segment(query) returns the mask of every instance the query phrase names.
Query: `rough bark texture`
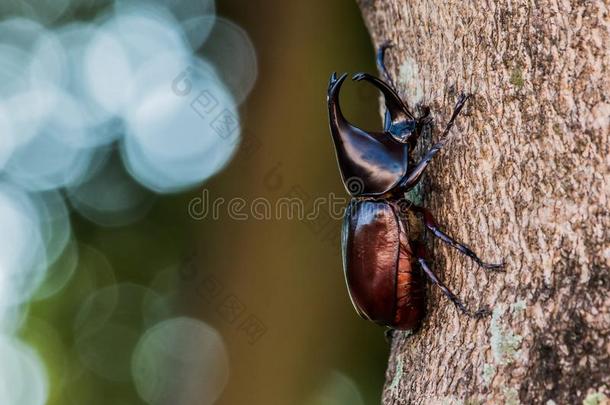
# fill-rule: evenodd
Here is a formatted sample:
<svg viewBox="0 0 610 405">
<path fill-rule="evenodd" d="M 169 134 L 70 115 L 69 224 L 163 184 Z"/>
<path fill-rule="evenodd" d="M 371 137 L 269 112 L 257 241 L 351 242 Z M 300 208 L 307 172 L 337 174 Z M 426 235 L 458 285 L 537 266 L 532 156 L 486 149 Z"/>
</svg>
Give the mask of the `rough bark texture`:
<svg viewBox="0 0 610 405">
<path fill-rule="evenodd" d="M 428 319 L 416 334 L 397 333 L 393 340 L 383 398 L 385 404 L 478 403 L 501 404 L 604 404 L 610 388 L 610 214 L 609 141 L 610 101 L 610 19 L 607 1 L 496 1 L 462 2 L 435 0 L 358 1 L 375 45 L 390 39 L 396 46 L 387 53 L 387 64 L 401 95 L 411 106 L 421 103 L 431 106 L 437 126 L 444 124 L 460 90 L 475 94 L 452 134 L 452 140 L 428 169 L 424 200 L 448 233 L 467 243 L 486 260 L 505 259 L 506 273 L 490 274 L 437 241 L 430 241 L 436 273 L 471 307 L 489 305 L 494 309 L 491 317 L 477 322 L 460 315 L 436 289 L 430 289 Z"/>
</svg>

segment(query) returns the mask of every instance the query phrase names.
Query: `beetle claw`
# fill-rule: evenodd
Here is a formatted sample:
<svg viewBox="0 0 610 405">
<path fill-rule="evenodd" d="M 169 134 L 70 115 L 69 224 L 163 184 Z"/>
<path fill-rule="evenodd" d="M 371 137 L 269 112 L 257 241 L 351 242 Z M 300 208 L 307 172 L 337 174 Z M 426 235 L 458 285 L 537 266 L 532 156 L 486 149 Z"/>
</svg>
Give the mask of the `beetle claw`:
<svg viewBox="0 0 610 405">
<path fill-rule="evenodd" d="M 481 262 L 481 267 L 487 270 L 498 271 L 496 272 L 501 272 L 505 271 L 505 264 L 503 260 L 502 262 L 498 263 L 487 263 Z"/>
<path fill-rule="evenodd" d="M 492 313 L 490 309 L 486 307 L 485 307 L 478 310 L 473 314 L 470 314 L 470 316 L 476 319 L 480 319 L 482 318 L 489 317 Z"/>
<path fill-rule="evenodd" d="M 475 311 L 470 310 L 460 301 L 455 297 L 452 300 L 455 305 L 463 314 L 471 318 L 476 319 L 481 319 L 490 316 L 493 312 L 487 307 L 483 307 Z"/>
<path fill-rule="evenodd" d="M 391 40 L 386 40 L 380 44 L 379 49 L 382 50 L 383 50 L 395 47 Z"/>
<path fill-rule="evenodd" d="M 456 105 L 456 107 L 464 104 L 468 99 L 472 97 L 472 94 L 468 93 L 464 93 L 462 92 L 459 96 Z"/>
</svg>

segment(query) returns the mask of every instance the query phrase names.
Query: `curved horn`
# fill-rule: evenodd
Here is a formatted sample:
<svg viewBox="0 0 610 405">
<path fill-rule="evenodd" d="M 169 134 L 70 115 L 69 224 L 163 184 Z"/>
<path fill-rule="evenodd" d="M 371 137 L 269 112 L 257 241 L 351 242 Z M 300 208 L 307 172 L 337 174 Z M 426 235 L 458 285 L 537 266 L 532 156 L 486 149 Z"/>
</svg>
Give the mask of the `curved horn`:
<svg viewBox="0 0 610 405">
<path fill-rule="evenodd" d="M 415 120 L 415 118 L 392 87 L 380 79 L 372 75 L 365 73 L 356 73 L 352 79 L 356 81 L 367 81 L 373 85 L 381 91 L 384 97 L 386 109 L 386 117 L 384 130 L 389 131 L 392 127 L 397 126 L 409 120 Z"/>
<path fill-rule="evenodd" d="M 338 79 L 334 71 L 330 78 L 329 83 L 327 100 L 328 104 L 329 114 L 331 129 L 334 135 L 339 126 L 351 126 L 342 114 L 339 104 L 339 94 L 341 86 L 347 76 L 347 73 L 342 74 Z"/>
<path fill-rule="evenodd" d="M 386 133 L 367 132 L 349 123 L 343 115 L 339 105 L 339 94 L 342 84 L 348 75 L 344 74 L 339 78 L 333 73 L 330 78 L 328 92 L 328 106 L 330 126 L 332 136 L 344 185 L 352 195 L 381 195 L 397 184 L 406 171 L 408 163 L 408 146 L 396 141 Z"/>
</svg>

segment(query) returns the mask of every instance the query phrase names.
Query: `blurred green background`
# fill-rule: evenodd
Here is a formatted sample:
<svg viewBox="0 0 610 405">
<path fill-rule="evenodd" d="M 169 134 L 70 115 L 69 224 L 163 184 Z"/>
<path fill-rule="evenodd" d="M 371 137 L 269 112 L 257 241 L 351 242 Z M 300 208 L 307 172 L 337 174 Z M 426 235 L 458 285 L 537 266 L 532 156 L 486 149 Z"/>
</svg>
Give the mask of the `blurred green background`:
<svg viewBox="0 0 610 405">
<path fill-rule="evenodd" d="M 102 228 L 73 213 L 71 217 L 80 258 L 75 275 L 59 294 L 30 305 L 28 316 L 20 335 L 38 351 L 48 369 L 51 404 L 143 404 L 132 382 L 104 378 L 81 365 L 74 323 L 88 296 L 101 286 L 128 283 L 150 287 L 179 314 L 201 319 L 219 331 L 227 348 L 229 377 L 217 404 L 379 404 L 388 352 L 382 329 L 361 320 L 353 310 L 345 288 L 340 253 L 340 222 L 323 215 L 315 220 L 282 219 L 241 221 L 229 218 L 225 209 L 218 218 L 191 218 L 188 207 L 207 190 L 211 199 L 240 197 L 249 202 L 261 196 L 272 202 L 290 194 L 312 199 L 334 193 L 345 198 L 329 134 L 326 113 L 326 88 L 330 72 L 375 72 L 373 49 L 354 0 L 304 2 L 223 0 L 217 2 L 217 14 L 238 23 L 250 36 L 258 56 L 258 79 L 252 92 L 240 109 L 242 129 L 241 147 L 225 169 L 196 189 L 175 195 L 156 197 L 150 211 L 133 225 Z M 345 113 L 363 128 L 380 127 L 377 92 L 367 86 L 348 84 L 342 97 Z M 118 374 L 128 354 L 130 339 L 113 339 L 111 335 L 93 343 L 93 361 Z M 127 285 L 128 297 L 139 294 L 136 287 Z M 206 376 L 191 375 L 194 384 Z M 130 323 L 129 310 L 120 319 Z"/>
</svg>

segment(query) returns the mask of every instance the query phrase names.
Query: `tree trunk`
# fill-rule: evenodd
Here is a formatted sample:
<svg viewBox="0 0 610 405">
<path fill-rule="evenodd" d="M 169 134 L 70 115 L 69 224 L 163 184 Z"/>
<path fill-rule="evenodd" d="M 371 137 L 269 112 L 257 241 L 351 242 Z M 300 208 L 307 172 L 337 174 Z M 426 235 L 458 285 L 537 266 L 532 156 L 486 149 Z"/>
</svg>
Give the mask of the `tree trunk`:
<svg viewBox="0 0 610 405">
<path fill-rule="evenodd" d="M 428 240 L 435 272 L 471 307 L 491 306 L 493 315 L 477 322 L 458 313 L 436 288 L 429 288 L 428 315 L 423 327 L 414 333 L 394 333 L 383 398 L 385 404 L 485 403 L 494 404 L 607 404 L 610 386 L 610 216 L 609 139 L 610 105 L 610 17 L 607 2 L 597 0 L 448 2 L 440 0 L 358 0 L 375 46 L 389 39 L 395 46 L 387 52 L 386 63 L 402 97 L 412 106 L 420 103 L 431 107 L 437 128 L 445 123 L 460 91 L 474 94 L 451 134 L 451 141 L 428 168 L 424 200 L 446 232 L 464 242 L 487 261 L 505 259 L 506 272 L 490 274 L 439 241 Z M 440 133 L 434 130 L 432 140 Z"/>
</svg>

